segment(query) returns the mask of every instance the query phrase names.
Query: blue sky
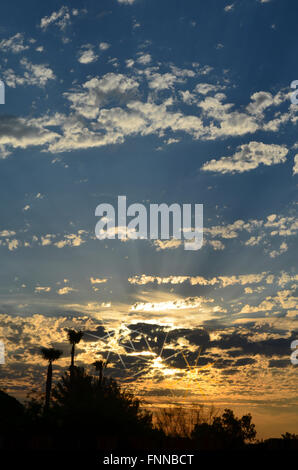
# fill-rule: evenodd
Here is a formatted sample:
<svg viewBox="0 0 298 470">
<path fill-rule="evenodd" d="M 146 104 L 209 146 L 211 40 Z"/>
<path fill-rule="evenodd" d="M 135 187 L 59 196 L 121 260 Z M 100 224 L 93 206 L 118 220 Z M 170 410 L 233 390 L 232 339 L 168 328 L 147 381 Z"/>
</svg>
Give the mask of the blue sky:
<svg viewBox="0 0 298 470">
<path fill-rule="evenodd" d="M 297 179 L 298 169 L 297 106 L 290 103 L 291 81 L 298 79 L 296 22 L 297 8 L 290 0 L 215 1 L 141 0 L 79 1 L 42 3 L 14 1 L 1 6 L 0 35 L 0 77 L 6 88 L 6 104 L 0 106 L 0 196 L 1 200 L 0 237 L 0 334 L 6 344 L 7 362 L 2 369 L 8 387 L 18 393 L 35 381 L 42 366 L 36 351 L 38 345 L 62 344 L 66 349 L 65 325 L 95 332 L 103 322 L 107 331 L 123 323 L 144 329 L 148 323 L 154 327 L 153 336 L 176 328 L 182 335 L 165 348 L 178 351 L 183 343 L 193 352 L 200 342 L 183 338 L 207 330 L 210 341 L 201 362 L 213 364 L 204 374 L 205 400 L 217 403 L 219 388 L 224 403 L 248 409 L 254 407 L 264 434 L 272 429 L 272 415 L 279 413 L 279 431 L 294 429 L 297 400 L 295 367 L 290 363 L 290 344 L 297 332 Z M 182 241 L 118 240 L 97 241 L 94 234 L 96 205 L 105 202 L 116 205 L 118 195 L 126 195 L 129 203 L 204 203 L 204 246 L 196 252 L 185 252 Z M 137 379 L 153 403 L 168 399 L 167 394 L 156 393 L 156 371 L 152 365 Z M 85 340 L 77 359 L 87 365 L 106 350 L 99 343 Z M 174 382 L 183 368 L 182 362 L 172 365 L 171 371 Z M 191 400 L 202 400 L 201 392 L 195 390 Z M 114 372 L 120 374 L 115 355 Z"/>
</svg>

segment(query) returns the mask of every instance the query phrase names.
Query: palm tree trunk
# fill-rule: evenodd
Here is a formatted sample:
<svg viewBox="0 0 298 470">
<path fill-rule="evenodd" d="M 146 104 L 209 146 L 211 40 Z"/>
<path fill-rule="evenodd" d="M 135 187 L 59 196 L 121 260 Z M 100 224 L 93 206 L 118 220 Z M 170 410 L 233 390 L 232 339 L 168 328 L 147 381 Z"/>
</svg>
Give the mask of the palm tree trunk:
<svg viewBox="0 0 298 470">
<path fill-rule="evenodd" d="M 75 343 L 72 343 L 71 354 L 71 358 L 70 373 L 70 377 L 73 378 L 74 374 L 74 364 L 75 348 Z"/>
<path fill-rule="evenodd" d="M 45 412 L 49 410 L 51 391 L 52 385 L 52 363 L 50 360 L 48 367 L 47 373 L 46 388 L 45 408 Z"/>
<path fill-rule="evenodd" d="M 73 342 L 71 350 L 71 367 L 73 370 L 74 366 L 74 362 L 75 350 L 75 345 Z"/>
</svg>

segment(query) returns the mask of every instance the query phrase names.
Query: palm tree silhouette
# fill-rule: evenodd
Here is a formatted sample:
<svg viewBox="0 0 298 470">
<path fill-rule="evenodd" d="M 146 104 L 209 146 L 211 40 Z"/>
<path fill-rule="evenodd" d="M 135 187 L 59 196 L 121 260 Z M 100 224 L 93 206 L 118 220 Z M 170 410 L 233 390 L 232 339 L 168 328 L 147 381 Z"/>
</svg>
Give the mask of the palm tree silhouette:
<svg viewBox="0 0 298 470">
<path fill-rule="evenodd" d="M 77 331 L 76 330 L 68 329 L 67 332 L 68 340 L 71 345 L 72 345 L 71 352 L 71 361 L 70 370 L 71 374 L 73 373 L 74 369 L 75 346 L 77 344 L 80 342 L 84 334 L 81 330 Z"/>
<path fill-rule="evenodd" d="M 46 412 L 49 408 L 51 392 L 52 384 L 52 363 L 60 358 L 63 352 L 59 350 L 54 348 L 48 348 L 42 347 L 40 350 L 41 354 L 43 358 L 44 359 L 48 361 L 47 377 L 46 381 L 46 385 L 45 406 L 44 408 Z"/>
<path fill-rule="evenodd" d="M 95 367 L 96 371 L 98 371 L 99 375 L 99 384 L 101 385 L 103 381 L 103 371 L 107 366 L 107 361 L 99 360 L 98 360 L 91 364 Z"/>
</svg>

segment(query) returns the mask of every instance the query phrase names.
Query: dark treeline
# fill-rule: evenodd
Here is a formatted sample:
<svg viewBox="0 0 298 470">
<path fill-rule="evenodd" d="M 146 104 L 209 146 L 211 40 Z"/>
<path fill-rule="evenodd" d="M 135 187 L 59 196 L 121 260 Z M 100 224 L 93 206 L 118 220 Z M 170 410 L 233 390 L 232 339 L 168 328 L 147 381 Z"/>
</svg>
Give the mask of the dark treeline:
<svg viewBox="0 0 298 470">
<path fill-rule="evenodd" d="M 0 391 L 0 449 L 9 451 L 18 450 L 43 450 L 52 451 L 72 449 L 79 451 L 123 451 L 128 449 L 137 451 L 158 449 L 177 450 L 189 449 L 194 451 L 259 449 L 298 450 L 298 436 L 287 432 L 279 439 L 268 439 L 262 442 L 256 441 L 256 430 L 250 414 L 245 415 L 240 418 L 236 417 L 231 409 L 226 409 L 222 414 L 210 413 L 207 418 L 197 409 L 196 418 L 188 429 L 184 426 L 185 414 L 171 410 L 163 410 L 156 418 L 145 409 L 134 395 L 122 389 L 114 379 L 105 376 L 106 364 L 104 360 L 98 360 L 93 363 L 97 376 L 88 374 L 83 368 L 75 366 L 75 348 L 84 334 L 70 329 L 67 335 L 71 346 L 71 360 L 69 369 L 52 388 L 53 362 L 61 358 L 61 351 L 53 348 L 41 348 L 42 356 L 48 363 L 44 398 L 30 398 L 23 404 L 3 391 Z"/>
</svg>

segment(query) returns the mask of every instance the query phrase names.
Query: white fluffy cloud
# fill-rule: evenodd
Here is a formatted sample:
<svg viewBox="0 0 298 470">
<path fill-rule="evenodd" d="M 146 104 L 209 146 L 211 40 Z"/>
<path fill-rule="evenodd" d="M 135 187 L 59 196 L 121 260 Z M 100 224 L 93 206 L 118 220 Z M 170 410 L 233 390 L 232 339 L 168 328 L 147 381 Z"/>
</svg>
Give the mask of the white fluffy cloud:
<svg viewBox="0 0 298 470">
<path fill-rule="evenodd" d="M 157 251 L 165 250 L 170 249 L 175 249 L 181 246 L 182 245 L 182 241 L 177 239 L 171 239 L 169 240 L 158 240 L 154 241 L 154 246 L 155 246 Z"/>
<path fill-rule="evenodd" d="M 247 111 L 251 114 L 257 115 L 263 113 L 263 111 L 271 106 L 277 106 L 281 104 L 284 99 L 284 95 L 281 93 L 276 94 L 275 96 L 268 92 L 267 92 L 262 91 L 254 93 L 251 97 L 251 102 L 247 107 Z"/>
<path fill-rule="evenodd" d="M 98 278 L 90 277 L 90 282 L 92 285 L 95 284 L 100 284 L 105 283 L 109 280 L 106 278 Z"/>
<path fill-rule="evenodd" d="M 35 289 L 35 293 L 47 293 L 51 291 L 51 287 L 47 286 L 36 286 Z"/>
<path fill-rule="evenodd" d="M 29 45 L 24 43 L 24 35 L 20 33 L 17 33 L 17 34 L 8 39 L 4 39 L 0 41 L 0 50 L 4 52 L 8 52 L 17 53 L 23 52 L 25 50 L 29 49 Z"/>
<path fill-rule="evenodd" d="M 271 258 L 275 258 L 275 257 L 279 256 L 284 253 L 287 252 L 288 248 L 288 247 L 287 243 L 283 242 L 282 242 L 278 250 L 274 250 L 269 253 L 271 254 L 269 254 Z"/>
<path fill-rule="evenodd" d="M 207 83 L 200 83 L 196 85 L 195 90 L 196 92 L 200 94 L 205 95 L 209 94 L 211 92 L 217 92 L 225 88 L 225 87 L 211 84 Z"/>
<path fill-rule="evenodd" d="M 82 46 L 82 50 L 80 51 L 78 61 L 82 64 L 88 64 L 96 61 L 98 58 L 94 51 L 93 46 L 89 45 L 84 45 L 86 46 Z"/>
<path fill-rule="evenodd" d="M 59 113 L 38 118 L 39 126 L 46 132 L 50 132 L 54 125 L 57 132 L 52 140 L 46 143 L 40 142 L 44 150 L 55 153 L 124 143 L 129 136 L 145 136 L 154 134 L 163 140 L 164 145 L 168 145 L 181 139 L 181 133 L 188 134 L 194 140 L 214 140 L 225 137 L 241 136 L 254 133 L 258 130 L 275 131 L 283 124 L 294 119 L 293 112 L 275 114 L 274 119 L 266 121 L 265 113 L 273 106 L 278 106 L 285 97 L 280 93 L 274 96 L 267 92 L 261 91 L 253 94 L 248 105 L 240 110 L 236 109 L 233 103 L 226 102 L 227 98 L 223 92 L 228 86 L 213 85 L 204 81 L 200 83 L 200 78 L 211 72 L 211 67 L 194 63 L 191 68 L 180 68 L 169 64 L 169 71 L 160 70 L 160 66 L 143 67 L 145 63 L 153 60 L 149 54 L 139 53 L 135 61 L 128 60 L 129 70 L 127 74 L 110 72 L 101 76 L 96 76 L 64 93 L 68 106 L 65 114 Z M 261 163 L 269 165 L 285 161 L 285 156 L 278 152 L 278 146 L 265 146 L 265 144 L 252 142 L 239 148 L 235 155 L 208 162 L 202 168 L 207 171 L 240 172 L 255 168 Z M 21 65 L 25 70 L 23 75 L 18 75 L 12 70 L 5 70 L 7 84 L 13 87 L 20 85 L 30 85 L 43 86 L 55 78 L 54 72 L 46 65 L 36 65 L 23 58 Z M 93 45 L 87 45 L 81 48 L 79 59 L 83 64 L 91 63 L 98 58 Z M 9 144 L 5 145 L 0 142 L 1 157 L 6 157 L 10 153 Z M 197 76 L 199 83 L 190 91 L 185 87 L 189 79 L 193 81 Z M 184 106 L 184 102 L 192 107 L 192 112 L 180 111 L 180 105 Z M 223 249 L 223 245 L 216 241 L 213 248 Z M 179 90 L 179 84 L 183 84 L 183 90 Z M 143 62 L 138 69 L 138 61 Z"/>
<path fill-rule="evenodd" d="M 151 60 L 151 55 L 147 53 L 143 54 L 140 54 L 137 60 L 137 61 L 139 64 L 146 65 L 150 63 L 152 59 Z"/>
<path fill-rule="evenodd" d="M 50 16 L 46 16 L 41 19 L 40 25 L 41 29 L 45 30 L 51 25 L 56 25 L 59 29 L 63 30 L 67 27 L 66 26 L 70 24 L 70 15 L 71 15 L 68 7 L 64 6 L 62 6 L 57 12 L 53 12 Z"/>
<path fill-rule="evenodd" d="M 54 245 L 58 248 L 63 248 L 67 246 L 73 247 L 77 247 L 80 246 L 86 242 L 87 241 L 83 238 L 86 233 L 87 232 L 83 230 L 79 230 L 77 234 L 69 234 L 65 235 L 62 239 L 54 243 Z"/>
<path fill-rule="evenodd" d="M 170 276 L 164 277 L 147 275 L 143 274 L 142 275 L 138 275 L 128 278 L 128 283 L 135 285 L 144 285 L 155 282 L 159 285 L 167 284 L 176 285 L 182 284 L 188 282 L 193 286 L 197 285 L 208 286 L 212 286 L 216 285 L 220 287 L 224 288 L 228 286 L 257 284 L 267 279 L 267 284 L 269 279 L 270 282 L 269 276 L 271 276 L 266 272 L 256 274 L 251 274 L 214 277 L 209 279 L 202 276 Z"/>
<path fill-rule="evenodd" d="M 44 128 L 34 119 L 28 120 L 22 118 L 2 116 L 4 117 L 0 117 L 0 156 L 4 158 L 11 153 L 11 150 L 7 150 L 7 148 L 26 148 L 29 146 L 39 146 L 48 144 L 57 138 L 57 134 Z"/>
<path fill-rule="evenodd" d="M 233 156 L 223 157 L 218 160 L 213 159 L 207 162 L 202 166 L 202 170 L 223 173 L 241 173 L 255 169 L 261 164 L 268 166 L 285 162 L 288 151 L 286 147 L 279 145 L 272 144 L 270 145 L 259 142 L 252 141 L 250 143 L 241 145 L 236 149 L 238 150 Z"/>
<path fill-rule="evenodd" d="M 172 87 L 176 81 L 176 78 L 174 74 L 168 73 L 161 74 L 159 73 L 150 73 L 148 80 L 149 87 L 154 90 L 163 90 L 168 89 Z"/>
<path fill-rule="evenodd" d="M 76 289 L 73 288 L 68 286 L 65 286 L 65 287 L 58 289 L 57 293 L 59 294 L 57 295 L 66 295 L 76 290 Z"/>
<path fill-rule="evenodd" d="M 101 78 L 95 77 L 83 84 L 83 89 L 76 92 L 65 93 L 65 97 L 71 102 L 71 107 L 76 111 L 88 119 L 92 119 L 96 118 L 99 112 L 99 108 L 105 104 L 111 99 L 118 99 L 121 103 L 132 97 L 137 92 L 139 85 L 137 81 L 122 74 L 108 73 Z"/>
<path fill-rule="evenodd" d="M 234 8 L 234 4 L 227 4 L 229 5 L 225 6 L 224 10 L 225 12 L 229 12 L 233 10 Z"/>
<path fill-rule="evenodd" d="M 24 57 L 20 62 L 21 67 L 24 69 L 23 75 L 17 75 L 14 70 L 10 68 L 4 71 L 3 75 L 6 83 L 10 87 L 14 88 L 17 86 L 23 86 L 28 85 L 42 87 L 46 85 L 49 80 L 55 80 L 55 74 L 51 68 L 44 64 L 34 64 L 30 62 Z"/>
<path fill-rule="evenodd" d="M 298 174 L 298 154 L 296 154 L 294 158 L 294 163 L 293 172 L 294 176 L 296 174 Z"/>
<path fill-rule="evenodd" d="M 110 48 L 110 44 L 106 42 L 100 42 L 99 47 L 99 49 L 103 51 L 108 49 Z"/>
<path fill-rule="evenodd" d="M 171 311 L 189 309 L 194 309 L 200 307 L 203 303 L 207 303 L 214 300 L 212 299 L 210 300 L 206 298 L 198 297 L 187 297 L 189 298 L 171 300 L 159 302 L 138 302 L 134 304 L 131 308 L 131 312 L 156 312 Z"/>
</svg>

